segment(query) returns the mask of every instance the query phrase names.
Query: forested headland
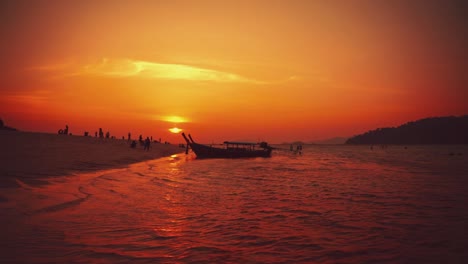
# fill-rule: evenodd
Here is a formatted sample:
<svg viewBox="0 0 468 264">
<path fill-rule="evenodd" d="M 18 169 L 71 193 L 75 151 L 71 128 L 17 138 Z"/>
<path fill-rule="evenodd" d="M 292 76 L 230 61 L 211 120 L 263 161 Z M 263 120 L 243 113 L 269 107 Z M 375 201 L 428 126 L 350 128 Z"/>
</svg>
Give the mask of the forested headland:
<svg viewBox="0 0 468 264">
<path fill-rule="evenodd" d="M 350 138 L 346 141 L 346 144 L 468 144 L 468 115 L 462 116 L 432 117 L 406 123 L 400 126 L 396 127 L 378 128 Z"/>
</svg>

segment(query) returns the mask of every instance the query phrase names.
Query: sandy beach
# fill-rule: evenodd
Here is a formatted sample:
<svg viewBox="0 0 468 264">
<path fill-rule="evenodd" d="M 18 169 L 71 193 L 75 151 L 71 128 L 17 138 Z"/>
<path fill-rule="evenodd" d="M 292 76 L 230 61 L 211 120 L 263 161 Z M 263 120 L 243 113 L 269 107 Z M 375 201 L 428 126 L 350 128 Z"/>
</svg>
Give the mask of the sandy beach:
<svg viewBox="0 0 468 264">
<path fill-rule="evenodd" d="M 42 179 L 53 176 L 64 176 L 77 173 L 94 171 L 103 169 L 124 167 L 134 163 L 158 158 L 185 151 L 174 145 L 152 143 L 149 151 L 144 151 L 142 146 L 138 145 L 135 149 L 130 148 L 128 141 L 119 139 L 102 139 L 93 137 L 75 136 L 68 136 L 55 134 L 9 131 L 0 131 L 0 187 L 19 187 L 19 181 L 32 185 L 37 185 L 45 183 Z"/>
</svg>

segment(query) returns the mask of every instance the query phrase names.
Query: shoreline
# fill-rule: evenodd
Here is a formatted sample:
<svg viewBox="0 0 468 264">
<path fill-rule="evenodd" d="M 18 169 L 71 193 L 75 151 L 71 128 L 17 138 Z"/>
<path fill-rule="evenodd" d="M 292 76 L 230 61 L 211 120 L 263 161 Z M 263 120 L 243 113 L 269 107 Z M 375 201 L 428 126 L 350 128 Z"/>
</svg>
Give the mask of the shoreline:
<svg viewBox="0 0 468 264">
<path fill-rule="evenodd" d="M 11 188 L 20 187 L 17 180 L 33 186 L 45 184 L 44 178 L 53 177 L 62 177 L 77 173 L 86 173 L 105 169 L 124 168 L 134 163 L 165 157 L 185 151 L 176 145 L 157 143 L 153 142 L 149 151 L 145 151 L 138 143 L 137 148 L 130 148 L 130 144 L 127 140 L 63 135 L 34 132 L 10 131 L 0 131 L 0 188 Z"/>
</svg>

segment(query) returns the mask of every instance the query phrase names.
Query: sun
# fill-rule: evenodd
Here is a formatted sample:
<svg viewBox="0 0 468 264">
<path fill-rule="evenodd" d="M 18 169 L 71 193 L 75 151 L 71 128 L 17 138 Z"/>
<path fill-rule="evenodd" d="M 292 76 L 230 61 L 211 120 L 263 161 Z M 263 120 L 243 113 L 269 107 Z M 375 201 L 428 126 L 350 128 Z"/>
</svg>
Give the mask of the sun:
<svg viewBox="0 0 468 264">
<path fill-rule="evenodd" d="M 183 130 L 176 127 L 175 127 L 173 128 L 168 129 L 171 133 L 175 133 L 176 134 L 181 132 Z"/>
</svg>

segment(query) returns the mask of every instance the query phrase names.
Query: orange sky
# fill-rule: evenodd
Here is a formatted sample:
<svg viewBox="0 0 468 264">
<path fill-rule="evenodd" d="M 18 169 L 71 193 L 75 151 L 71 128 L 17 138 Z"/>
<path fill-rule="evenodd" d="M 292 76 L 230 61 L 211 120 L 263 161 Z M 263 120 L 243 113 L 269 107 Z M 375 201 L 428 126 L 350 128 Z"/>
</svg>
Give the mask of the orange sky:
<svg viewBox="0 0 468 264">
<path fill-rule="evenodd" d="M 382 126 L 394 126 L 408 121 L 431 116 L 468 114 L 467 61 L 467 5 L 461 1 L 344 1 L 105 1 L 1 1 L 0 6 L 1 26 L 0 61 L 0 116 L 6 124 L 22 130 L 54 132 L 68 124 L 72 133 L 94 132 L 100 127 L 119 137 L 131 132 L 177 142 L 182 138 L 167 131 L 176 124 L 202 142 L 219 142 L 225 140 L 267 140 L 271 142 L 298 140 L 306 141 L 337 136 L 349 136 Z"/>
</svg>

